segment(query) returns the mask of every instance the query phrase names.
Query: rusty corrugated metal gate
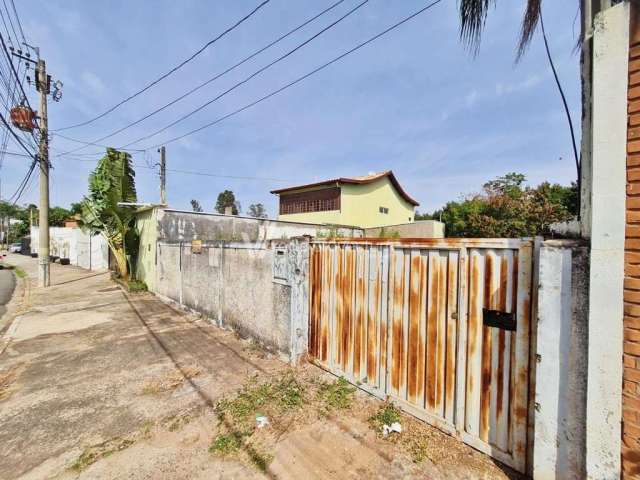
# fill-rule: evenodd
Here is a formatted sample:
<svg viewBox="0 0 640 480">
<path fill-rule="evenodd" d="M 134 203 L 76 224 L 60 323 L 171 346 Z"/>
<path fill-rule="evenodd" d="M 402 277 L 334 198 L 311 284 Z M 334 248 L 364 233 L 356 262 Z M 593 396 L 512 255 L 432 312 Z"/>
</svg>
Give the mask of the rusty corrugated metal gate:
<svg viewBox="0 0 640 480">
<path fill-rule="evenodd" d="M 532 241 L 509 239 L 484 240 L 466 239 L 399 240 L 350 239 L 312 242 L 310 254 L 310 312 L 309 351 L 313 361 L 331 372 L 344 377 L 381 398 L 388 398 L 410 413 L 460 438 L 465 442 L 522 472 L 526 465 L 529 367 L 530 312 L 532 277 Z"/>
</svg>

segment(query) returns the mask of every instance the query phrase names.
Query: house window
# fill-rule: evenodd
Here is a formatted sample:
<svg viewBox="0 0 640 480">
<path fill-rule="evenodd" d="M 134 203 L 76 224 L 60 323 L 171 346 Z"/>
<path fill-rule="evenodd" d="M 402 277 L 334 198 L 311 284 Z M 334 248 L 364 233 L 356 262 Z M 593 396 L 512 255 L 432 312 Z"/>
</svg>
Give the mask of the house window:
<svg viewBox="0 0 640 480">
<path fill-rule="evenodd" d="M 281 195 L 280 200 L 280 215 L 317 212 L 323 211 L 340 210 L 340 188 L 330 188 L 319 190 Z"/>
<path fill-rule="evenodd" d="M 379 212 L 383 214 L 387 214 L 389 213 L 389 209 L 386 207 L 384 207 L 380 206 L 379 208 Z"/>
</svg>

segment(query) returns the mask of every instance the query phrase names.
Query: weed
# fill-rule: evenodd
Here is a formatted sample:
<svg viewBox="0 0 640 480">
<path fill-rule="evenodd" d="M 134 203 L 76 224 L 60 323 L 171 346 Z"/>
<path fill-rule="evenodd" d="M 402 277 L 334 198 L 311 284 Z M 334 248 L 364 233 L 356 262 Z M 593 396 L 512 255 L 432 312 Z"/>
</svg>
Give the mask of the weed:
<svg viewBox="0 0 640 480">
<path fill-rule="evenodd" d="M 353 393 L 356 391 L 356 387 L 351 386 L 348 381 L 341 376 L 336 382 L 329 383 L 325 382 L 321 383 L 318 390 L 318 396 L 325 404 L 327 408 L 344 409 L 351 407 Z"/>
<path fill-rule="evenodd" d="M 129 439 L 114 439 L 97 445 L 86 448 L 81 454 L 71 465 L 69 469 L 79 473 L 100 459 L 109 456 L 118 451 L 124 450 L 133 444 L 135 440 Z"/>
<path fill-rule="evenodd" d="M 16 267 L 14 270 L 16 276 L 21 279 L 27 277 L 27 275 L 25 271 L 21 268 L 20 267 Z"/>
<path fill-rule="evenodd" d="M 250 456 L 253 462 L 260 471 L 265 472 L 267 471 L 268 467 L 274 458 L 273 455 L 255 452 Z"/>
<path fill-rule="evenodd" d="M 219 434 L 214 439 L 209 448 L 210 453 L 221 456 L 227 456 L 239 450 L 242 445 L 242 436 L 238 434 L 234 435 L 230 434 Z"/>
<path fill-rule="evenodd" d="M 232 399 L 226 399 L 219 402 L 217 406 L 218 415 L 229 416 L 234 420 L 243 423 L 250 419 L 260 409 L 275 409 L 281 413 L 290 410 L 300 408 L 304 402 L 305 387 L 291 374 L 287 374 L 272 382 L 258 384 L 255 377 Z"/>
<path fill-rule="evenodd" d="M 401 418 L 401 414 L 400 410 L 395 407 L 392 403 L 386 402 L 381 406 L 376 414 L 369 418 L 369 422 L 372 427 L 380 434 L 382 433 L 384 425 L 390 425 L 395 422 L 399 422 Z"/>
<path fill-rule="evenodd" d="M 140 280 L 129 280 L 127 283 L 127 287 L 128 291 L 133 293 L 140 292 L 145 292 L 149 289 L 148 288 L 145 282 Z"/>
</svg>

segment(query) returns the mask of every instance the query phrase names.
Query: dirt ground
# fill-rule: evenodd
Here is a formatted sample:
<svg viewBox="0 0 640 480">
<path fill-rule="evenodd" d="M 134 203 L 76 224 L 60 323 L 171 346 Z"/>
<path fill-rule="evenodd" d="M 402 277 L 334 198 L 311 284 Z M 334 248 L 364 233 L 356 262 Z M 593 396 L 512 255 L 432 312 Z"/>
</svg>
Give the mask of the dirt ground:
<svg viewBox="0 0 640 480">
<path fill-rule="evenodd" d="M 402 416 L 403 433 L 384 438 L 374 430 L 369 419 L 380 411 L 382 403 L 355 389 L 332 391 L 334 377 L 309 364 L 293 369 L 276 357 L 199 317 L 180 311 L 149 294 L 126 294 L 103 273 L 90 272 L 70 266 L 52 265 L 52 288 L 39 290 L 34 284 L 36 260 L 13 254 L 7 261 L 22 268 L 30 277 L 19 283 L 1 324 L 6 325 L 0 343 L 0 479 L 133 479 L 336 478 L 481 478 L 486 479 L 519 478 L 505 467 L 448 436 L 409 417 Z M 264 410 L 271 423 L 256 430 L 253 406 Z M 237 436 L 228 419 L 249 418 Z M 283 395 L 275 386 L 289 380 Z M 221 405 L 226 405 L 234 415 L 221 414 Z M 267 391 L 271 393 L 258 397 L 253 393 Z"/>
</svg>

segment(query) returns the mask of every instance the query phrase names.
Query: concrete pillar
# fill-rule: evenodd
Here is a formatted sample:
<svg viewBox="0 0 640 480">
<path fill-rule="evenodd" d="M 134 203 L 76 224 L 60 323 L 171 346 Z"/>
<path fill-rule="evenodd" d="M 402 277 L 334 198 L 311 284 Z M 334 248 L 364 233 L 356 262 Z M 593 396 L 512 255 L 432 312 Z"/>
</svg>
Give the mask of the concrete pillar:
<svg viewBox="0 0 640 480">
<path fill-rule="evenodd" d="M 587 478 L 600 480 L 620 478 L 623 319 L 623 287 L 624 265 L 626 162 L 627 104 L 629 25 L 629 3 L 623 2 L 599 13 L 594 20 L 592 68 L 592 90 L 591 183 L 589 191 L 590 207 L 587 220 L 591 226 L 591 243 L 589 289 L 589 333 L 586 432 L 586 468 Z"/>
<path fill-rule="evenodd" d="M 296 365 L 301 355 L 307 352 L 308 338 L 309 308 L 309 241 L 305 238 L 296 238 L 289 241 L 287 249 L 287 274 L 291 288 L 290 309 L 290 362 Z"/>
<path fill-rule="evenodd" d="M 588 291 L 588 248 L 575 241 L 546 241 L 540 249 L 539 263 L 538 313 L 536 354 L 535 429 L 533 464 L 533 478 L 537 480 L 581 480 L 585 478 L 585 425 L 587 374 L 587 325 L 588 303 L 586 299 Z"/>
</svg>

